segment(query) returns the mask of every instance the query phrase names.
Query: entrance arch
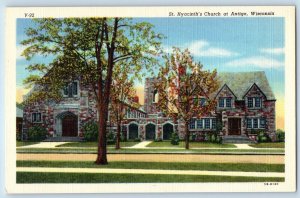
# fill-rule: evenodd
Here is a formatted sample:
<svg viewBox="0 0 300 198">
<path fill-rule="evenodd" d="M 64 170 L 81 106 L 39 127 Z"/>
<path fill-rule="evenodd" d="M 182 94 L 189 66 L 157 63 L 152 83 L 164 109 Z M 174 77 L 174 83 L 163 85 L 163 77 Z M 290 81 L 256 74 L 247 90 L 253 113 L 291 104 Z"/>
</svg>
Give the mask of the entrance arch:
<svg viewBox="0 0 300 198">
<path fill-rule="evenodd" d="M 146 125 L 146 140 L 155 140 L 156 129 L 156 125 L 155 125 L 151 123 L 150 123 Z"/>
<path fill-rule="evenodd" d="M 138 125 L 134 123 L 130 123 L 128 126 L 128 134 L 129 132 L 128 137 L 128 139 L 137 139 L 138 137 Z"/>
<path fill-rule="evenodd" d="M 171 136 L 174 131 L 174 128 L 172 124 L 168 123 L 167 123 L 163 125 L 163 140 L 167 140 L 171 139 Z"/>
<path fill-rule="evenodd" d="M 56 117 L 58 121 L 61 136 L 68 137 L 74 137 L 78 136 L 78 116 L 71 112 L 67 111 L 60 114 Z"/>
</svg>

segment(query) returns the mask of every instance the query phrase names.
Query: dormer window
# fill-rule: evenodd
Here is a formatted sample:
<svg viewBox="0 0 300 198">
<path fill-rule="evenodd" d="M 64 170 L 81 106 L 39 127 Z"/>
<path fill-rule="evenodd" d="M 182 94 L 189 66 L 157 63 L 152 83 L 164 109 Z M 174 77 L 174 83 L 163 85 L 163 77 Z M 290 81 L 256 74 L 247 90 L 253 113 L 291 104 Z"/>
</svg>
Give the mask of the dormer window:
<svg viewBox="0 0 300 198">
<path fill-rule="evenodd" d="M 79 85 L 78 81 L 75 81 L 71 83 L 64 87 L 63 92 L 64 97 L 74 97 L 78 96 L 78 87 L 79 89 L 78 83 Z"/>
<path fill-rule="evenodd" d="M 248 108 L 261 108 L 262 101 L 260 97 L 248 97 L 248 102 L 247 100 L 248 104 Z"/>
<path fill-rule="evenodd" d="M 222 108 L 231 108 L 232 106 L 232 98 L 226 97 L 220 97 L 219 100 L 219 107 Z"/>
</svg>

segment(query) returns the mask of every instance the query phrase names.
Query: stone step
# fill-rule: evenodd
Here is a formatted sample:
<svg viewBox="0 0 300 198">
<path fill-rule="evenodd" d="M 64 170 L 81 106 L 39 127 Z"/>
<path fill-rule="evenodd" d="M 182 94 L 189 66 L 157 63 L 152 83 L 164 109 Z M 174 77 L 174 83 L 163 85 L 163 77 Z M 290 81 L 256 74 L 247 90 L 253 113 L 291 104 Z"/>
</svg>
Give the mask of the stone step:
<svg viewBox="0 0 300 198">
<path fill-rule="evenodd" d="M 224 136 L 222 139 L 222 143 L 224 144 L 229 143 L 240 144 L 238 143 L 242 144 L 245 143 L 247 144 L 256 143 L 256 142 L 248 138 L 247 136 L 243 135 L 241 136 Z"/>
</svg>

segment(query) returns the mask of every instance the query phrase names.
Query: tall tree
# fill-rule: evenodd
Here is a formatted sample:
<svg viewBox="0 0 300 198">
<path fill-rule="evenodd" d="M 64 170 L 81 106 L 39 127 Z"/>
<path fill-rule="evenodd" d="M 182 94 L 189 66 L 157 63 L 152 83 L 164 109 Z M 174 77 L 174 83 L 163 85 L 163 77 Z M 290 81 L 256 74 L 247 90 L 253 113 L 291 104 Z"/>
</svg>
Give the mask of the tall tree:
<svg viewBox="0 0 300 198">
<path fill-rule="evenodd" d="M 193 59 L 188 49 L 182 52 L 181 52 L 179 48 L 174 48 L 171 57 L 165 56 L 166 63 L 164 67 L 161 67 L 158 76 L 158 80 L 154 87 L 157 89 L 159 95 L 158 102 L 158 107 L 168 116 L 177 121 L 183 121 L 185 133 L 185 148 L 189 150 L 189 140 L 190 136 L 189 125 L 192 118 L 200 118 L 204 115 L 208 114 L 215 109 L 216 100 L 210 97 L 219 87 L 219 83 L 217 80 L 217 73 L 215 69 L 212 72 L 204 70 L 202 65 L 193 61 Z M 201 102 L 201 98 L 205 100 L 205 102 Z"/>
<path fill-rule="evenodd" d="M 121 126 L 121 124 L 125 117 L 127 108 L 138 108 L 139 104 L 135 103 L 132 99 L 135 97 L 136 93 L 134 87 L 134 85 L 133 78 L 130 78 L 127 69 L 129 68 L 123 65 L 125 64 L 119 64 L 115 66 L 115 74 L 114 72 L 115 77 L 112 83 L 111 95 L 110 106 L 110 116 L 113 121 L 116 125 L 117 126 L 116 143 L 115 148 L 120 149 Z"/>
<path fill-rule="evenodd" d="M 98 122 L 99 126 L 98 151 L 96 162 L 98 164 L 107 164 L 106 134 L 109 100 L 113 78 L 114 66 L 120 61 L 126 64 L 130 69 L 128 70 L 132 76 L 140 79 L 144 72 L 156 66 L 158 62 L 156 57 L 160 51 L 160 41 L 163 35 L 153 32 L 153 25 L 146 22 L 135 22 L 128 18 L 66 18 L 60 19 L 48 18 L 46 19 L 34 19 L 35 25 L 26 31 L 28 38 L 21 43 L 27 47 L 23 53 L 27 60 L 38 54 L 44 56 L 49 56 L 53 58 L 49 65 L 40 63 L 30 65 L 26 68 L 35 74 L 25 79 L 25 84 L 35 85 L 35 90 L 28 100 L 37 100 L 54 99 L 59 101 L 61 98 L 61 89 L 69 82 L 75 79 L 80 79 L 81 83 L 91 86 L 94 92 L 99 118 Z"/>
</svg>

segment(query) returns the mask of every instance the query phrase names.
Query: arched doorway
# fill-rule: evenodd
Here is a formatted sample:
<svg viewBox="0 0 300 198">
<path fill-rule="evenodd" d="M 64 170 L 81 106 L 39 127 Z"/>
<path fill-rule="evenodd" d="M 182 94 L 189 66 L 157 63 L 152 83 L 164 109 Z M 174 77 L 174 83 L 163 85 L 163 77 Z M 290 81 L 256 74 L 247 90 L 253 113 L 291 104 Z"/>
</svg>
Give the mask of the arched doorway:
<svg viewBox="0 0 300 198">
<path fill-rule="evenodd" d="M 59 127 L 61 131 L 60 132 L 61 136 L 68 137 L 74 137 L 78 136 L 78 118 L 74 113 L 67 111 L 69 112 L 64 112 L 58 115 L 57 117 L 58 123 L 61 126 Z"/>
<path fill-rule="evenodd" d="M 174 132 L 174 128 L 172 124 L 168 123 L 167 122 L 164 126 L 163 124 L 163 140 L 168 140 L 170 139 L 173 132 Z"/>
<path fill-rule="evenodd" d="M 153 140 L 155 139 L 156 127 L 154 124 L 150 123 L 151 124 L 147 124 L 146 127 L 146 140 Z"/>
<path fill-rule="evenodd" d="M 128 129 L 128 134 L 129 132 L 128 139 L 132 139 L 130 140 L 138 138 L 138 125 L 134 123 L 130 123 L 132 124 L 129 124 Z"/>
</svg>

